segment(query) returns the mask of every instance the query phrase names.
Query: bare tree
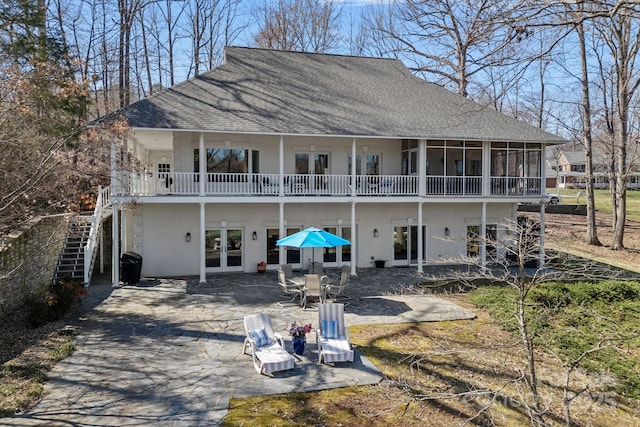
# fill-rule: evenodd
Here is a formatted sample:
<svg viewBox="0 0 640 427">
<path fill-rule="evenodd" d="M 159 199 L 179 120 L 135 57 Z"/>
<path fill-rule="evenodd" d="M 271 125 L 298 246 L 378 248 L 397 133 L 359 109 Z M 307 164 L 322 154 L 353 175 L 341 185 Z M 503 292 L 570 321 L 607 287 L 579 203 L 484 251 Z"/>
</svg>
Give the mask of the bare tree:
<svg viewBox="0 0 640 427">
<path fill-rule="evenodd" d="M 223 47 L 230 44 L 237 38 L 244 27 L 236 22 L 238 18 L 238 0 L 191 0 L 188 4 L 185 12 L 189 25 L 184 27 L 184 31 L 191 36 L 191 69 L 188 75 L 193 71 L 194 75 L 199 75 L 202 71 L 210 69 L 222 62 Z"/>
<path fill-rule="evenodd" d="M 520 217 L 516 220 L 506 220 L 500 225 L 495 238 L 480 239 L 480 244 L 496 248 L 490 264 L 484 265 L 473 259 L 449 260 L 465 267 L 447 271 L 444 275 L 425 276 L 426 280 L 437 284 L 437 288 L 454 291 L 469 290 L 485 284 L 504 287 L 513 291 L 512 308 L 508 312 L 509 319 L 513 319 L 518 337 L 517 343 L 524 351 L 525 367 L 520 378 L 515 380 L 524 384 L 527 394 L 514 403 L 526 409 L 531 425 L 540 426 L 547 425 L 548 417 L 541 392 L 538 371 L 537 353 L 541 350 L 550 351 L 564 364 L 564 396 L 563 403 L 567 425 L 571 425 L 570 404 L 579 394 L 571 384 L 571 378 L 587 358 L 600 351 L 611 349 L 637 337 L 636 333 L 621 333 L 612 321 L 606 329 L 598 331 L 599 339 L 585 350 L 575 354 L 571 351 L 553 352 L 550 341 L 542 339 L 540 326 L 545 324 L 559 308 L 552 304 L 548 306 L 529 297 L 543 283 L 581 280 L 594 281 L 621 279 L 627 278 L 625 271 L 615 270 L 592 262 L 547 254 L 547 263 L 541 264 L 539 260 L 541 226 L 539 222 L 532 217 Z M 492 395 L 491 404 L 500 391 L 479 389 L 467 391 L 468 395 Z M 606 319 L 602 319 L 601 325 L 607 325 Z M 436 399 L 444 397 L 439 394 Z"/>
<path fill-rule="evenodd" d="M 255 39 L 256 43 L 259 47 L 283 50 L 290 50 L 322 53 L 338 47 L 340 40 L 338 23 L 342 12 L 341 7 L 333 1 L 320 2 L 313 0 L 268 0 L 258 11 L 259 31 Z"/>
<path fill-rule="evenodd" d="M 640 84 L 640 76 L 637 71 L 636 61 L 640 47 L 640 28 L 637 22 L 637 16 L 640 16 L 640 6 L 635 4 L 626 5 L 610 5 L 615 14 L 606 18 L 598 18 L 593 21 L 594 37 L 603 42 L 605 61 L 610 59 L 612 73 L 611 86 L 611 92 L 612 98 L 610 122 L 612 126 L 613 160 L 612 168 L 614 175 L 611 184 L 615 212 L 614 219 L 614 235 L 611 249 L 618 250 L 624 249 L 624 230 L 626 222 L 626 201 L 627 185 L 629 169 L 628 148 L 631 142 L 630 133 L 631 108 L 635 94 Z M 607 79 L 602 79 L 603 84 L 608 84 Z"/>
<path fill-rule="evenodd" d="M 575 30 L 578 36 L 580 51 L 582 102 L 582 138 L 585 154 L 586 166 L 585 164 L 587 199 L 587 244 L 591 245 L 600 246 L 601 244 L 598 238 L 597 231 L 594 185 L 593 174 L 593 148 L 591 107 L 588 63 L 585 36 L 584 24 L 579 18 Z M 580 4 L 573 13 L 581 15 L 584 13 L 584 5 Z"/>
<path fill-rule="evenodd" d="M 501 67 L 513 62 L 517 55 L 511 47 L 514 43 L 527 38 L 531 32 L 523 25 L 517 25 L 515 20 L 518 10 L 513 2 L 502 0 L 483 0 L 462 2 L 447 0 L 430 1 L 420 0 L 396 1 L 389 10 L 381 9 L 369 22 L 377 35 L 376 42 L 389 54 L 400 54 L 414 65 L 410 68 L 417 73 L 432 77 L 439 83 L 445 86 L 451 86 L 456 92 L 465 97 L 469 95 L 469 84 L 472 78 L 493 66 Z"/>
</svg>

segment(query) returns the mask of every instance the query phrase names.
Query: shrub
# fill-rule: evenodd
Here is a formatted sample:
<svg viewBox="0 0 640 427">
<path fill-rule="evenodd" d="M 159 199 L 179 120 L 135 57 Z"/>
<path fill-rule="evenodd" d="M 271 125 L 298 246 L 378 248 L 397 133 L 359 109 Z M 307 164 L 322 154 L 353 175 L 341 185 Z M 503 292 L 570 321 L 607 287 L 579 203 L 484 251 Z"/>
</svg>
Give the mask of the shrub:
<svg viewBox="0 0 640 427">
<path fill-rule="evenodd" d="M 81 297 L 86 294 L 86 290 L 82 285 L 80 281 L 68 278 L 63 278 L 40 293 L 34 294 L 30 297 L 28 302 L 29 308 L 29 320 L 32 326 L 36 327 L 41 326 L 49 322 L 63 319 L 72 308 L 79 302 Z"/>
</svg>

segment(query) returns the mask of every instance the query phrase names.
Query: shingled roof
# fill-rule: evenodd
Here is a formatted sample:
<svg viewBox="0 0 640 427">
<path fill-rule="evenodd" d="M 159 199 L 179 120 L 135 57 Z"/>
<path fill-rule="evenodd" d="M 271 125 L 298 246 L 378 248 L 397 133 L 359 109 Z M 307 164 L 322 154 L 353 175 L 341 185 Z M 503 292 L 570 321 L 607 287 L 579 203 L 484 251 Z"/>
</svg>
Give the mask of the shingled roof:
<svg viewBox="0 0 640 427">
<path fill-rule="evenodd" d="M 224 62 L 221 66 L 129 106 L 123 112 L 132 128 L 143 128 L 243 133 L 413 138 L 541 142 L 566 142 L 560 138 L 476 103 L 416 77 L 398 60 L 282 51 L 235 47 L 226 47 Z"/>
</svg>

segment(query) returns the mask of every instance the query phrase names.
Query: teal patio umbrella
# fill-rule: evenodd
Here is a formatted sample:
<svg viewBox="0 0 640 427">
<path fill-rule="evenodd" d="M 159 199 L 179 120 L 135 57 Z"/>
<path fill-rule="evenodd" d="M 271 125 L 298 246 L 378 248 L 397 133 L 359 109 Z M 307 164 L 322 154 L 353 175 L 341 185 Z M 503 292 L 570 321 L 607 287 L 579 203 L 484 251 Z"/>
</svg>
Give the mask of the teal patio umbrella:
<svg viewBox="0 0 640 427">
<path fill-rule="evenodd" d="M 324 230 L 312 227 L 311 227 L 280 239 L 276 242 L 276 246 L 286 246 L 298 248 L 330 248 L 339 246 L 350 245 L 351 242 L 341 237 Z"/>
</svg>

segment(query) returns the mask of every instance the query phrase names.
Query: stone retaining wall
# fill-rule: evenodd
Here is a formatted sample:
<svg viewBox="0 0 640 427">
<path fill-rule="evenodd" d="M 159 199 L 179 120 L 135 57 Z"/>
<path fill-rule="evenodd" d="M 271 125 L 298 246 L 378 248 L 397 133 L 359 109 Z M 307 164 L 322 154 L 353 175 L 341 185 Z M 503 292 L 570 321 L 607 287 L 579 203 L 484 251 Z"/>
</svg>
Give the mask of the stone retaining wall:
<svg viewBox="0 0 640 427">
<path fill-rule="evenodd" d="M 548 203 L 545 207 L 545 212 L 548 213 L 564 214 L 581 215 L 586 216 L 586 205 L 566 204 L 559 204 L 553 205 Z M 518 211 L 531 212 L 539 212 L 540 208 L 538 204 L 519 204 L 518 207 Z"/>
<path fill-rule="evenodd" d="M 30 294 L 44 288 L 50 284 L 54 275 L 57 262 L 61 253 L 68 227 L 70 215 L 56 215 L 44 217 L 38 217 L 26 223 L 22 228 L 11 233 L 0 243 L 0 318 L 20 306 Z"/>
</svg>

